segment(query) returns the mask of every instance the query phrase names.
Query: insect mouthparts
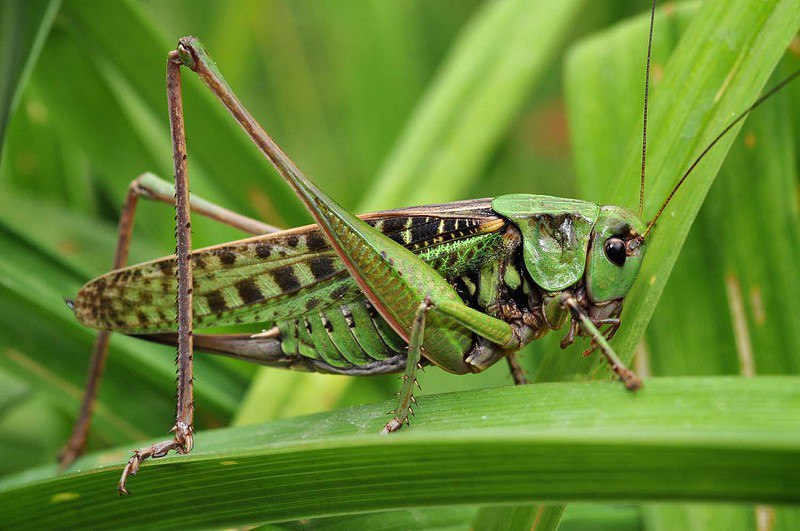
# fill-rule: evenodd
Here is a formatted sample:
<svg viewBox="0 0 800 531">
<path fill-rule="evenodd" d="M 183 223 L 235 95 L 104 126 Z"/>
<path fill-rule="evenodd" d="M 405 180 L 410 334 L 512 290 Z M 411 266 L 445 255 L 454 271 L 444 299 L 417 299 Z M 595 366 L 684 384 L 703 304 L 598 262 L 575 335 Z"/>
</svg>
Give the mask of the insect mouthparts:
<svg viewBox="0 0 800 531">
<path fill-rule="evenodd" d="M 637 236 L 627 242 L 626 247 L 629 252 L 632 252 L 641 247 L 644 243 L 644 236 Z"/>
</svg>

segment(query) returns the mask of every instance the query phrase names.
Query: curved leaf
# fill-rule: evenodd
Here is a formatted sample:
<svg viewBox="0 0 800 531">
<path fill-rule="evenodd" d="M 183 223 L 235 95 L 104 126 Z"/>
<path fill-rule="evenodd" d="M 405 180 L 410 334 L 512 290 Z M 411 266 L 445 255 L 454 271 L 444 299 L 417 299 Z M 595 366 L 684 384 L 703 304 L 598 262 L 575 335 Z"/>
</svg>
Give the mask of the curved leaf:
<svg viewBox="0 0 800 531">
<path fill-rule="evenodd" d="M 384 403 L 250 427 L 219 430 L 199 434 L 196 452 L 187 457 L 166 458 L 146 464 L 130 485 L 135 494 L 120 500 L 114 490 L 126 452 L 121 450 L 85 457 L 76 464 L 77 471 L 57 477 L 51 467 L 0 481 L 0 499 L 6 523 L 48 527 L 77 525 L 181 527 L 229 526 L 340 514 L 438 505 L 508 503 L 530 500 L 687 500 L 800 502 L 800 486 L 795 480 L 800 471 L 800 382 L 795 378 L 649 379 L 644 390 L 633 395 L 616 383 L 551 384 L 461 392 L 422 399 L 414 428 L 385 438 L 377 435 L 390 404 Z"/>
</svg>

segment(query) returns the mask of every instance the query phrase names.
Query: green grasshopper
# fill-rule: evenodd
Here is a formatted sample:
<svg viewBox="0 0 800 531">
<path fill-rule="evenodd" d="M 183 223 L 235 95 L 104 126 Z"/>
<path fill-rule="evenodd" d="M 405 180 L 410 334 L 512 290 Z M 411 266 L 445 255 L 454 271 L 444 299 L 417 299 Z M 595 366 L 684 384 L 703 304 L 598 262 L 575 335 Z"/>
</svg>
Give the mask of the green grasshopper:
<svg viewBox="0 0 800 531">
<path fill-rule="evenodd" d="M 178 396 L 173 438 L 135 451 L 124 469 L 117 489 L 127 494 L 126 482 L 145 459 L 164 457 L 171 449 L 186 455 L 193 447 L 193 350 L 202 350 L 273 367 L 359 376 L 402 372 L 402 386 L 393 412 L 382 433 L 398 431 L 413 413 L 417 369 L 432 364 L 454 374 L 475 373 L 506 358 L 516 384 L 526 383 L 514 352 L 553 330 L 568 328 L 561 347 L 566 348 L 577 335 L 592 338 L 587 353 L 598 348 L 627 389 L 636 390 L 643 384 L 618 358 L 608 342 L 619 328 L 623 302 L 638 275 L 647 247 L 646 236 L 695 165 L 688 170 L 650 223 L 641 221 L 642 193 L 638 214 L 621 207 L 539 195 L 520 194 L 379 212 L 358 217 L 345 210 L 310 181 L 242 106 L 198 39 L 185 36 L 167 58 L 167 87 L 175 169 L 175 186 L 146 173 L 132 183 L 119 224 L 119 241 L 112 271 L 87 283 L 69 303 L 81 324 L 100 330 L 94 348 L 87 390 L 73 434 L 60 459 L 66 465 L 82 452 L 111 331 L 178 346 Z M 234 117 L 305 204 L 318 224 L 284 231 L 236 214 L 189 194 L 181 87 L 181 66 L 195 72 Z M 136 204 L 139 196 L 176 204 L 177 254 L 125 268 Z M 192 251 L 190 210 L 256 235 L 252 238 Z M 272 327 L 258 334 L 194 334 L 192 328 L 265 322 Z M 797 73 L 742 112 L 710 145 L 709 149 L 736 123 Z"/>
</svg>

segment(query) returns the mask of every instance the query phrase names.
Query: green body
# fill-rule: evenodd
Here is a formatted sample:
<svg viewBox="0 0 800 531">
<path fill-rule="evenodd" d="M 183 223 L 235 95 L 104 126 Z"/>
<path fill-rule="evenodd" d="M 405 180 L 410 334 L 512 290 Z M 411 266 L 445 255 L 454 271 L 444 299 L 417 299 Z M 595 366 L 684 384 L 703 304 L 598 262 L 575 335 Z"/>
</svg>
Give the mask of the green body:
<svg viewBox="0 0 800 531">
<path fill-rule="evenodd" d="M 309 226 L 193 251 L 195 324 L 199 328 L 253 323 L 278 327 L 280 351 L 275 352 L 275 338 L 249 340 L 252 347 L 242 348 L 242 340 L 222 342 L 209 335 L 197 334 L 197 348 L 245 358 L 253 362 L 311 370 L 356 374 L 402 370 L 407 343 L 376 310 L 347 271 L 343 263 L 317 226 Z M 509 195 L 490 200 L 467 201 L 381 212 L 364 217 L 383 239 L 404 246 L 448 283 L 463 302 L 483 312 L 491 311 L 503 289 L 522 302 L 538 291 L 544 297 L 582 284 L 587 266 L 602 269 L 588 259 L 591 237 L 601 213 L 610 208 L 580 201 L 530 195 Z M 169 341 L 174 325 L 174 257 L 166 257 L 109 273 L 86 284 L 75 300 L 76 315 L 86 326 Z M 563 326 L 568 313 L 551 303 L 549 318 L 543 319 L 535 337 Z M 453 363 L 442 366 L 453 373 L 485 369 Z M 569 216 L 578 221 L 575 240 L 563 222 Z M 476 340 L 470 331 L 467 345 L 456 355 L 461 362 Z M 629 289 L 636 272 L 615 282 Z M 610 229 L 604 225 L 603 237 Z"/>
<path fill-rule="evenodd" d="M 600 334 L 594 326 L 618 317 L 621 302 L 636 277 L 645 250 L 642 221 L 625 209 L 545 196 L 519 195 L 378 213 L 364 220 L 347 211 L 310 182 L 238 101 L 201 44 L 193 36 L 181 39 L 177 52 L 183 64 L 195 72 L 218 97 L 307 206 L 318 225 L 192 252 L 194 325 L 199 328 L 225 324 L 256 323 L 276 327 L 263 335 L 195 336 L 195 347 L 264 363 L 301 369 L 363 374 L 406 369 L 406 378 L 412 378 L 416 364 L 406 365 L 419 356 L 452 373 L 478 372 L 554 327 L 564 325 L 566 311 L 581 312 L 585 322 L 580 331 Z M 109 273 L 84 286 L 73 305 L 78 317 L 85 325 L 171 342 L 174 318 L 174 258 L 167 258 Z M 416 345 L 416 352 L 406 354 L 405 344 Z M 402 423 L 406 408 L 395 416 Z"/>
</svg>

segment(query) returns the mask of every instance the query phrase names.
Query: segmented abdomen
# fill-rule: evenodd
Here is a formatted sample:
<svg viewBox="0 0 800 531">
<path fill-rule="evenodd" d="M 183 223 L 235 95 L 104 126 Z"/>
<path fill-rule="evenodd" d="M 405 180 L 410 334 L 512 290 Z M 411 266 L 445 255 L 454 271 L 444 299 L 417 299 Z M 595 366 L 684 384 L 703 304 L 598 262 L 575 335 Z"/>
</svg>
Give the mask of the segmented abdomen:
<svg viewBox="0 0 800 531">
<path fill-rule="evenodd" d="M 302 356 L 307 358 L 321 360 L 333 367 L 344 369 L 355 366 L 363 366 L 378 361 L 387 360 L 405 352 L 405 343 L 378 314 L 368 301 L 361 298 L 349 303 L 329 308 L 324 311 L 310 313 L 297 320 L 285 321 L 277 324 L 281 334 L 281 347 L 286 356 Z"/>
</svg>

